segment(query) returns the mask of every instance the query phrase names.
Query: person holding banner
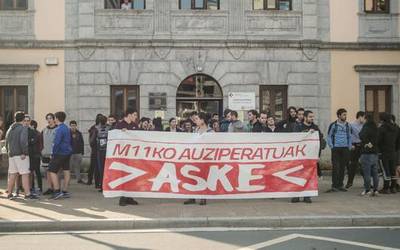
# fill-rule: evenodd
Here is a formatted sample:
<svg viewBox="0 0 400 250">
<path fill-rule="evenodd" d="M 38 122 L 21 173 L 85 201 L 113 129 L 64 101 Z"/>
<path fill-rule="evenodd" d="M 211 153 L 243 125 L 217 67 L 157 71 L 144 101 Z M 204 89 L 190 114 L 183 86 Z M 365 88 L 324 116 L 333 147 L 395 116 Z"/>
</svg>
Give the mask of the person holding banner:
<svg viewBox="0 0 400 250">
<path fill-rule="evenodd" d="M 195 133 L 201 134 L 208 133 L 213 133 L 214 131 L 214 130 L 208 127 L 207 119 L 207 115 L 205 113 L 201 112 L 200 113 L 195 115 L 193 118 L 194 121 L 197 127 L 196 128 L 194 132 Z M 185 200 L 184 205 L 196 204 L 196 200 L 194 199 L 190 199 L 186 201 Z M 199 205 L 206 205 L 206 199 L 200 199 Z"/>
<path fill-rule="evenodd" d="M 311 133 L 318 132 L 319 134 L 320 144 L 319 157 L 321 154 L 321 152 L 323 148 L 324 142 L 323 135 L 320 130 L 318 126 L 314 123 L 314 117 L 315 117 L 313 112 L 309 110 L 308 110 L 304 112 L 303 122 L 302 123 L 297 125 L 295 129 L 295 132 L 309 133 L 310 131 Z M 296 203 L 300 202 L 300 198 L 298 197 L 294 197 L 296 198 L 292 198 L 291 203 Z M 312 203 L 311 197 L 304 197 L 304 202 L 307 203 Z"/>
<path fill-rule="evenodd" d="M 136 123 L 138 116 L 137 112 L 135 110 L 128 108 L 125 113 L 124 117 L 120 122 L 119 121 L 115 127 L 115 129 L 124 131 L 131 130 L 137 130 L 138 128 L 137 124 Z M 126 197 L 120 197 L 119 204 L 120 206 L 133 205 L 138 205 L 138 202 L 132 198 Z"/>
</svg>

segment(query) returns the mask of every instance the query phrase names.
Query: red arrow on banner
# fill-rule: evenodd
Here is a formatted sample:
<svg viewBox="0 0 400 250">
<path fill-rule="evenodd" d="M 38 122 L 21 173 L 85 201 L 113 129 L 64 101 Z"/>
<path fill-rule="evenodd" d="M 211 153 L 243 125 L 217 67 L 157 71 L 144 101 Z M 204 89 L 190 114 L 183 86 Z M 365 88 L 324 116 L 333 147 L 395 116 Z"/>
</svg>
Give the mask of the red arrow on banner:
<svg viewBox="0 0 400 250">
<path fill-rule="evenodd" d="M 304 166 L 302 165 L 295 167 L 282 171 L 272 174 L 274 176 L 284 180 L 291 183 L 304 187 L 307 182 L 307 180 L 303 178 L 302 178 L 290 176 L 287 175 L 298 171 L 304 169 Z"/>
<path fill-rule="evenodd" d="M 131 173 L 129 175 L 119 178 L 109 183 L 108 182 L 109 187 L 113 189 L 136 178 L 145 174 L 146 174 L 146 172 L 128 165 L 121 163 L 117 162 L 113 162 L 110 167 L 109 169 L 114 170 L 122 171 L 127 173 Z"/>
</svg>

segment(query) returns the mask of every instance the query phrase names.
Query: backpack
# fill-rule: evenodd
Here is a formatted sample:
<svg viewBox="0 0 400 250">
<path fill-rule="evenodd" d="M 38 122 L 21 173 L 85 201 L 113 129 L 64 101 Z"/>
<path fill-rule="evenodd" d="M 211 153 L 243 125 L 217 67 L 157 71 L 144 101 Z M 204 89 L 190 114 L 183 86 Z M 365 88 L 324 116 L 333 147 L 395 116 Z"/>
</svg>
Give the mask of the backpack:
<svg viewBox="0 0 400 250">
<path fill-rule="evenodd" d="M 331 129 L 333 129 L 331 137 L 332 143 L 334 147 L 335 145 L 335 136 L 337 132 L 337 121 L 331 123 L 328 129 L 328 136 L 330 133 Z M 351 134 L 351 129 L 348 122 L 346 122 L 346 128 L 347 138 L 347 142 L 349 142 Z"/>
<path fill-rule="evenodd" d="M 96 142 L 97 140 L 97 149 L 101 151 L 106 151 L 107 147 L 108 135 L 109 130 L 110 130 L 108 126 L 103 126 L 105 127 L 100 127 L 96 130 L 98 130 L 97 135 Z"/>
</svg>

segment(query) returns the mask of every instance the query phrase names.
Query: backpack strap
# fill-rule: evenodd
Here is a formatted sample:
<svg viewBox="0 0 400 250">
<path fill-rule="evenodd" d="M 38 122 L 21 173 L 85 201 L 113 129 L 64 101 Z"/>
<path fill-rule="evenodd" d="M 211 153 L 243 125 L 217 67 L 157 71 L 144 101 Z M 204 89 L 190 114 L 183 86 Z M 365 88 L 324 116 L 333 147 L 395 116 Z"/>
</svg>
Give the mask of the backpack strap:
<svg viewBox="0 0 400 250">
<path fill-rule="evenodd" d="M 332 132 L 331 137 L 333 148 L 335 145 L 335 137 L 337 130 L 337 121 L 333 122 L 332 122 L 329 127 L 328 132 L 328 136 L 330 133 L 331 129 L 333 129 Z"/>
</svg>

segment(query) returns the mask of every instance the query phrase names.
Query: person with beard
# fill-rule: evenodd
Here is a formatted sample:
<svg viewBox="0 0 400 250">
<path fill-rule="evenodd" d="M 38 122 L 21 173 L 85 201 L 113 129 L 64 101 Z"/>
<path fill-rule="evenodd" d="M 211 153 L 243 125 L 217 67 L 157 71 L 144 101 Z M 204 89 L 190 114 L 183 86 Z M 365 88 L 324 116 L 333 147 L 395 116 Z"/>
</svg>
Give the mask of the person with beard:
<svg viewBox="0 0 400 250">
<path fill-rule="evenodd" d="M 346 192 L 347 190 L 343 185 L 345 169 L 346 169 L 349 163 L 350 155 L 350 150 L 352 146 L 351 130 L 351 126 L 347 121 L 347 111 L 341 108 L 337 111 L 337 115 L 338 119 L 334 122 L 330 124 L 328 131 L 327 142 L 332 152 L 331 156 L 332 162 L 332 188 L 327 192 L 335 192 L 339 191 Z"/>
<path fill-rule="evenodd" d="M 228 132 L 228 129 L 231 122 L 231 119 L 230 114 L 232 110 L 228 109 L 225 109 L 224 111 L 224 115 L 223 119 L 220 123 L 220 132 Z"/>
<path fill-rule="evenodd" d="M 378 174 L 378 163 L 379 159 L 378 154 L 378 128 L 374 120 L 372 115 L 366 115 L 366 121 L 363 125 L 359 134 L 361 150 L 360 162 L 362 167 L 364 182 L 364 190 L 361 194 L 361 196 L 377 196 L 378 194 L 379 179 Z M 373 181 L 373 189 L 371 192 L 371 176 Z"/>
<path fill-rule="evenodd" d="M 249 122 L 247 123 L 245 128 L 245 132 L 253 132 L 253 130 L 257 131 L 261 131 L 262 130 L 262 126 L 260 122 L 259 121 L 259 115 L 257 111 L 255 110 L 252 110 L 248 111 L 248 118 Z"/>
<path fill-rule="evenodd" d="M 383 194 L 396 193 L 397 181 L 395 178 L 396 174 L 396 167 L 397 159 L 396 150 L 399 146 L 399 130 L 397 126 L 393 123 L 391 115 L 386 113 L 381 113 L 379 116 L 381 123 L 381 125 L 378 130 L 378 147 L 382 155 L 382 161 L 384 169 L 386 176 L 391 178 L 391 180 L 385 180 L 383 189 L 379 192 Z"/>
<path fill-rule="evenodd" d="M 296 126 L 297 112 L 295 107 L 292 106 L 288 108 L 287 113 L 288 118 L 279 122 L 276 126 L 277 128 L 277 132 L 292 132 L 294 131 Z"/>
<path fill-rule="evenodd" d="M 99 180 L 99 176 L 97 164 L 98 160 L 97 159 L 97 144 L 93 141 L 91 140 L 96 132 L 97 131 L 96 126 L 98 126 L 100 122 L 100 120 L 103 115 L 102 114 L 98 114 L 96 115 L 95 124 L 88 129 L 89 135 L 89 139 L 91 151 L 90 160 L 90 165 L 88 173 L 88 180 L 86 184 L 88 185 L 92 185 L 93 181 L 93 177 L 94 179 L 95 183 L 95 187 L 97 190 L 100 186 Z"/>
<path fill-rule="evenodd" d="M 121 130 L 125 132 L 131 130 L 137 130 L 138 128 L 137 121 L 138 117 L 138 113 L 134 110 L 130 108 L 128 108 L 125 112 L 124 118 L 119 122 L 117 124 L 115 128 L 116 129 Z M 128 197 L 120 197 L 119 202 L 119 206 L 136 205 L 138 205 L 138 202 L 132 198 Z"/>
<path fill-rule="evenodd" d="M 313 112 L 309 110 L 308 110 L 304 112 L 304 117 L 303 122 L 296 127 L 295 132 L 306 133 L 315 133 L 315 132 L 319 134 L 320 143 L 319 158 L 321 155 L 321 153 L 323 149 L 324 141 L 323 135 L 320 130 L 318 126 L 314 123 L 314 119 L 315 117 Z M 303 201 L 306 203 L 312 203 L 312 201 L 311 197 L 304 197 Z M 298 197 L 294 197 L 296 198 L 292 198 L 291 203 L 296 203 L 300 202 L 300 198 Z M 318 166 L 319 168 L 319 163 Z"/>
<path fill-rule="evenodd" d="M 267 125 L 267 121 L 268 117 L 266 112 L 262 111 L 261 110 L 258 120 L 258 125 L 253 127 L 252 130 L 252 132 L 256 133 L 269 132 L 268 129 Z"/>
</svg>

